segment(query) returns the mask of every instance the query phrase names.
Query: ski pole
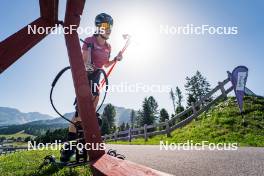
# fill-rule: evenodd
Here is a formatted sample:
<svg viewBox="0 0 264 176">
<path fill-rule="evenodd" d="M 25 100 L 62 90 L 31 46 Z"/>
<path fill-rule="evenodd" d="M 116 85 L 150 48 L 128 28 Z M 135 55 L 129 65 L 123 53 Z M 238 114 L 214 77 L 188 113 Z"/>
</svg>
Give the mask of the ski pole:
<svg viewBox="0 0 264 176">
<path fill-rule="evenodd" d="M 130 44 L 130 40 L 131 36 L 127 34 L 124 34 L 123 37 L 125 39 L 127 39 L 125 44 L 121 51 L 120 50 L 121 54 L 123 54 L 129 45 Z M 106 75 L 107 75 L 108 78 L 114 68 L 117 62 L 116 60 L 114 63 L 108 71 Z M 105 80 L 105 79 L 103 79 L 100 84 L 100 90 L 104 85 L 106 81 Z"/>
</svg>

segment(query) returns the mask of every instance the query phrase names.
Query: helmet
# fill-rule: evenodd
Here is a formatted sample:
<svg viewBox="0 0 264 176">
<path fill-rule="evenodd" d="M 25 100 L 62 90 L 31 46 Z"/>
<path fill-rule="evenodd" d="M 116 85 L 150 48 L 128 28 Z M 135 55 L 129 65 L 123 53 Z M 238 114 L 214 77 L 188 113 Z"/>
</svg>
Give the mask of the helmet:
<svg viewBox="0 0 264 176">
<path fill-rule="evenodd" d="M 111 28 L 113 25 L 113 18 L 109 15 L 105 13 L 101 13 L 97 15 L 95 19 L 95 26 L 100 27 L 107 27 Z"/>
</svg>

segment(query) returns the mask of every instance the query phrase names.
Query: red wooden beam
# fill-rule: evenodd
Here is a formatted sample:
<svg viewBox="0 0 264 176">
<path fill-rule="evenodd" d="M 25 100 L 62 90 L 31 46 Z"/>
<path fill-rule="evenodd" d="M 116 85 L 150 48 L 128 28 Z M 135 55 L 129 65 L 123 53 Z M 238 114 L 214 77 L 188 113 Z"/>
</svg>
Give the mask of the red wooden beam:
<svg viewBox="0 0 264 176">
<path fill-rule="evenodd" d="M 1 42 L 0 47 L 0 73 L 2 72 L 6 69 L 11 65 L 19 58 L 34 46 L 46 36 L 46 34 L 28 34 L 28 27 L 26 26 L 19 31 Z M 34 25 L 38 27 L 46 27 L 50 26 L 46 21 L 41 18 L 38 18 L 38 19 L 29 24 L 29 25 L 34 26 Z"/>
<path fill-rule="evenodd" d="M 57 23 L 58 19 L 58 4 L 59 4 L 58 0 L 39 0 L 40 10 L 40 15 L 43 19 L 47 20 L 50 24 L 54 24 Z"/>
<path fill-rule="evenodd" d="M 70 62 L 75 90 L 77 97 L 77 101 L 79 109 L 79 113 L 81 117 L 84 130 L 84 134 L 86 143 L 97 144 L 103 143 L 102 141 L 98 123 L 93 105 L 90 87 L 89 87 L 86 73 L 82 58 L 81 49 L 77 32 L 72 30 L 72 34 L 65 34 L 65 39 Z M 127 161 L 117 159 L 106 154 L 104 150 L 89 150 L 89 160 L 95 161 L 92 166 L 95 175 L 111 175 L 115 176 L 122 175 L 132 175 L 136 176 L 147 175 L 169 175 L 164 173 Z M 29 50 L 48 34 L 28 34 L 27 26 L 6 39 L 2 42 L 0 42 L 0 73 L 6 69 L 20 57 Z M 36 27 L 54 27 L 58 22 L 58 0 L 40 0 L 41 17 L 31 23 L 32 26 L 36 24 Z M 80 20 L 80 16 L 84 8 L 85 0 L 68 0 L 66 9 L 64 27 L 70 27 L 70 25 L 74 25 L 79 26 Z"/>
<path fill-rule="evenodd" d="M 118 176 L 132 176 L 130 175 L 137 176 L 167 176 L 171 175 L 169 174 L 155 170 L 154 169 L 131 162 L 132 161 L 122 160 L 118 159 L 106 154 L 103 155 L 103 156 L 92 164 L 93 168 L 94 168 L 96 169 L 95 174 L 96 175 Z"/>
<path fill-rule="evenodd" d="M 65 39 L 71 67 L 72 74 L 79 111 L 79 114 L 82 120 L 82 126 L 84 130 L 84 135 L 86 143 L 97 144 L 103 143 L 102 142 L 101 136 L 92 100 L 91 91 L 89 86 L 84 64 L 83 63 L 81 49 L 78 35 L 76 31 L 72 31 L 72 34 L 65 34 Z M 111 156 L 107 155 L 104 150 L 88 150 L 89 160 L 94 161 L 92 165 L 92 170 L 94 175 L 102 175 L 117 176 L 121 175 L 126 176 L 138 176 L 149 175 L 153 176 L 162 175 L 169 175 L 150 168 L 124 160 L 120 160 Z M 85 2 L 85 0 L 68 0 L 67 3 L 64 24 L 65 29 L 71 25 L 79 26 L 80 22 L 80 17 L 82 14 Z"/>
<path fill-rule="evenodd" d="M 42 34 L 36 33 L 37 34 L 29 33 L 28 34 L 28 24 L 27 26 L 26 26 L 0 43 L 0 73 L 4 71 L 6 69 L 11 65 L 24 54 L 39 42 L 48 34 L 44 33 Z M 58 14 L 58 0 L 40 0 L 40 4 L 41 8 L 40 8 L 42 16 L 31 23 L 29 25 L 34 26 L 36 26 L 36 28 L 43 27 L 43 28 L 56 26 L 55 25 L 56 22 L 57 24 Z M 51 11 L 50 15 L 46 15 L 50 13 Z"/>
<path fill-rule="evenodd" d="M 70 25 L 74 25 L 79 26 L 80 20 L 80 16 L 84 8 L 85 0 L 68 0 L 67 3 L 64 23 L 65 31 L 65 37 L 68 54 L 71 67 L 72 74 L 79 111 L 79 114 L 82 120 L 82 126 L 84 130 L 84 135 L 86 143 L 94 144 L 94 145 L 102 143 L 102 141 L 98 123 L 96 118 L 95 109 L 93 105 L 91 91 L 88 85 L 88 81 L 86 72 L 82 57 L 81 49 L 78 35 L 77 31 L 72 31 L 72 34 L 67 34 L 68 30 L 66 30 Z M 88 152 L 90 160 L 95 160 L 102 156 L 106 152 L 103 150 L 89 150 Z"/>
</svg>

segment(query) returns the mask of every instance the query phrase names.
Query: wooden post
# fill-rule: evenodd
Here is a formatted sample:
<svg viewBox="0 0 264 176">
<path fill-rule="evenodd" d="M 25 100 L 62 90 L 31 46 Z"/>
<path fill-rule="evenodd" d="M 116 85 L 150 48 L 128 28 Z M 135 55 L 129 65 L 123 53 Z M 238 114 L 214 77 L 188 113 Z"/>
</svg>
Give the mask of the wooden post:
<svg viewBox="0 0 264 176">
<path fill-rule="evenodd" d="M 166 118 L 165 122 L 166 124 L 166 129 L 167 137 L 171 137 L 170 132 L 169 122 Z"/>
<path fill-rule="evenodd" d="M 129 141 L 130 143 L 132 138 L 131 128 L 130 126 L 128 133 Z"/>
<path fill-rule="evenodd" d="M 84 0 L 74 1 L 76 0 L 67 0 L 65 16 L 64 24 L 65 30 L 65 34 L 64 34 L 71 68 L 72 75 L 78 107 L 78 113 L 81 118 L 82 122 L 82 126 L 84 133 L 85 142 L 92 144 L 98 144 L 102 143 L 101 133 L 99 127 L 98 122 L 95 111 L 96 111 L 92 100 L 91 90 L 88 83 L 87 75 L 83 61 L 82 56 L 80 43 L 78 34 L 76 30 L 70 33 L 70 29 L 71 25 L 76 25 L 77 28 L 80 23 L 80 17 L 81 17 L 85 2 Z M 91 150 L 88 150 L 89 158 L 90 160 L 94 160 L 98 159 L 105 154 L 105 150 L 98 150 L 91 148 Z"/>
<path fill-rule="evenodd" d="M 196 105 L 192 102 L 191 104 L 193 112 L 193 114 L 196 114 L 197 112 L 195 106 Z"/>
<path fill-rule="evenodd" d="M 147 124 L 144 124 L 144 136 L 145 142 L 148 141 L 147 130 Z"/>
<path fill-rule="evenodd" d="M 104 135 L 107 137 L 104 139 L 108 140 L 108 137 L 110 139 L 108 134 Z"/>
<path fill-rule="evenodd" d="M 194 117 L 195 115 L 197 114 L 196 106 L 195 108 L 195 103 L 193 101 L 191 104 L 193 112 Z M 194 122 L 196 119 L 194 118 Z"/>
<path fill-rule="evenodd" d="M 115 134 L 115 141 L 117 141 L 118 133 L 118 131 L 116 131 Z"/>
<path fill-rule="evenodd" d="M 220 85 L 220 89 L 222 93 L 222 94 L 226 100 L 227 96 L 224 86 L 222 82 L 218 82 L 219 87 Z"/>
<path fill-rule="evenodd" d="M 201 100 L 201 104 L 202 108 L 206 105 L 203 103 L 207 103 L 205 101 L 207 100 L 202 100 L 201 96 L 199 99 L 200 102 Z M 200 106 L 200 108 L 201 108 L 201 107 Z"/>
</svg>

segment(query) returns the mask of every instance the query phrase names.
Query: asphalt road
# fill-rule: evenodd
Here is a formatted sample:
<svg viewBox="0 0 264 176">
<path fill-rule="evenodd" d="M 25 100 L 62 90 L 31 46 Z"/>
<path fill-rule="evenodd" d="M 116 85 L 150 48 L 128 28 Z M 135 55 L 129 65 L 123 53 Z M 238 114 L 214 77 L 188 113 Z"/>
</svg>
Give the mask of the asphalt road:
<svg viewBox="0 0 264 176">
<path fill-rule="evenodd" d="M 107 145 L 107 149 L 108 148 L 116 149 L 118 153 L 124 154 L 126 157 L 126 159 L 152 168 L 161 171 L 171 174 L 175 175 L 184 176 L 205 176 L 209 175 L 220 176 L 224 176 L 228 175 L 233 176 L 264 176 L 264 148 L 242 147 L 232 151 L 227 151 L 211 150 L 207 149 L 198 151 L 199 150 L 160 150 L 160 145 Z"/>
</svg>

